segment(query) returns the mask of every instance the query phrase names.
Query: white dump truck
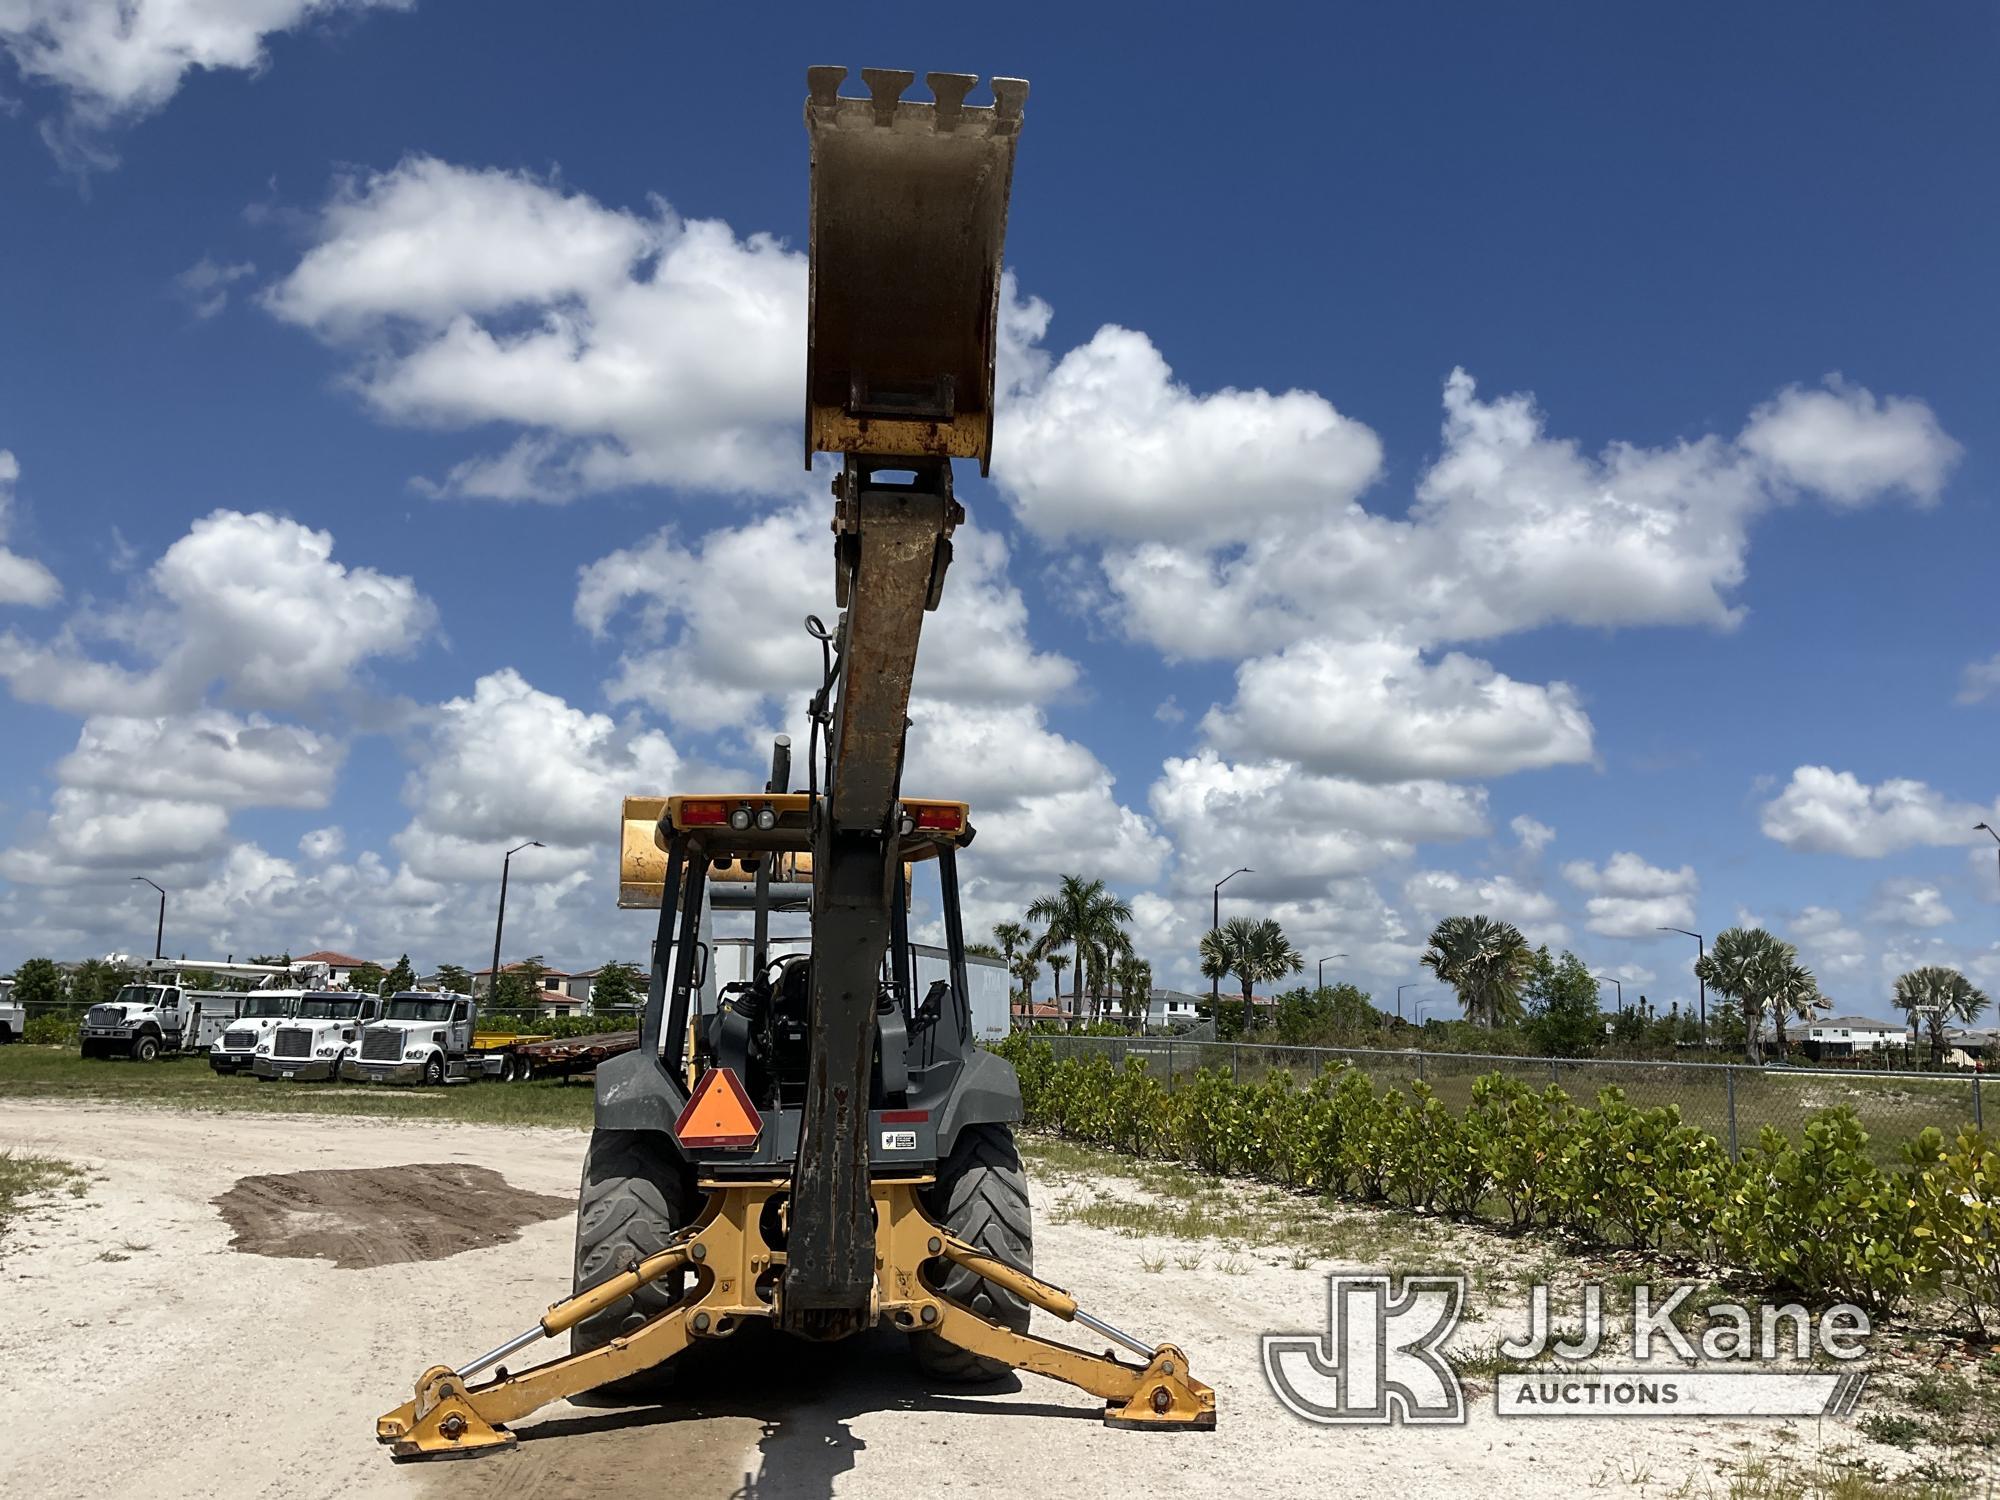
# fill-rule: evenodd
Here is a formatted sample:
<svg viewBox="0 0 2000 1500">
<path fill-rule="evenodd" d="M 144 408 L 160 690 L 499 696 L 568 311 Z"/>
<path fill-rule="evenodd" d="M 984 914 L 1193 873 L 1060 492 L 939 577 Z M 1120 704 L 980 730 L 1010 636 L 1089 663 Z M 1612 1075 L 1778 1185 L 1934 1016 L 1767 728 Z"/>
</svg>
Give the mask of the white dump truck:
<svg viewBox="0 0 2000 1500">
<path fill-rule="evenodd" d="M 261 1081 L 276 1079 L 299 1081 L 330 1081 L 339 1078 L 341 1062 L 355 1050 L 363 1027 L 378 1017 L 382 1004 L 378 997 L 350 991 L 323 990 L 304 993 L 289 1020 L 276 1024 L 257 1044 L 251 1072 Z"/>
<path fill-rule="evenodd" d="M 211 1068 L 218 1073 L 231 1074 L 250 1070 L 253 1066 L 259 1045 L 267 1040 L 275 1027 L 292 1016 L 305 992 L 295 989 L 267 989 L 247 992 L 238 997 L 242 1004 L 207 1050 Z"/>
</svg>

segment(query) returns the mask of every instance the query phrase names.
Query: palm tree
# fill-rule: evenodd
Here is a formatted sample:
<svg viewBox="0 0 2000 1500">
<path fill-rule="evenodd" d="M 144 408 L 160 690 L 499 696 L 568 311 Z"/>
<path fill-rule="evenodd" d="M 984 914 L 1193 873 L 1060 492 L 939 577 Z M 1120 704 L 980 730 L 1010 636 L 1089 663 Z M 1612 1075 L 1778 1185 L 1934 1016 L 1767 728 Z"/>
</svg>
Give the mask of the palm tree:
<svg viewBox="0 0 2000 1500">
<path fill-rule="evenodd" d="M 1039 898 L 1027 907 L 1027 919 L 1044 927 L 1035 947 L 1045 956 L 1054 949 L 1071 948 L 1075 949 L 1074 1008 L 1079 1015 L 1086 974 L 1097 984 L 1103 967 L 1123 939 L 1122 927 L 1133 919 L 1130 904 L 1108 892 L 1103 881 L 1065 874 L 1057 891 Z"/>
<path fill-rule="evenodd" d="M 1047 953 L 1044 960 L 1051 971 L 1052 979 L 1053 1003 L 1059 1013 L 1062 1008 L 1062 993 L 1060 987 L 1061 972 L 1069 963 L 1068 955 L 1061 952 Z M 1072 1013 L 1077 1009 L 1073 1001 Z"/>
<path fill-rule="evenodd" d="M 1774 944 L 1773 960 L 1768 970 L 1760 975 L 1766 1000 L 1774 1019 L 1775 1043 L 1781 1060 L 1788 1054 L 1787 1018 L 1808 1019 L 1823 1001 L 1813 972 L 1796 962 L 1796 949 L 1790 943 L 1778 942 Z"/>
<path fill-rule="evenodd" d="M 1029 944 L 1034 934 L 1025 925 L 1011 921 L 1003 921 L 995 924 L 992 930 L 993 941 L 1000 949 L 1010 969 L 1019 952 Z"/>
<path fill-rule="evenodd" d="M 1968 1025 L 1985 1009 L 1989 997 L 1956 969 L 1929 964 L 1907 972 L 1894 981 L 1894 1003 L 1908 1013 L 1914 1026 L 1920 1017 L 1929 1037 L 1933 1066 L 1943 1065 L 1946 1022 L 1953 1019 Z"/>
<path fill-rule="evenodd" d="M 1021 1011 L 1024 1020 L 1032 1019 L 1032 991 L 1039 972 L 1039 964 L 1031 952 L 1024 952 L 1017 956 L 1011 968 L 1012 975 L 1020 982 Z"/>
<path fill-rule="evenodd" d="M 1773 985 L 1784 977 L 1786 965 L 1796 961 L 1796 951 L 1762 928 L 1738 926 L 1720 932 L 1704 957 L 1697 962 L 1697 975 L 1711 988 L 1739 1005 L 1745 1025 L 1745 1059 L 1753 1065 L 1761 1062 L 1761 1032 Z"/>
<path fill-rule="evenodd" d="M 1232 917 L 1220 927 L 1204 935 L 1200 946 L 1203 977 L 1218 978 L 1226 974 L 1235 975 L 1242 987 L 1245 1032 L 1255 1027 L 1254 985 L 1268 983 L 1304 969 L 1304 957 L 1288 940 L 1277 921 L 1269 918 L 1253 921 L 1246 917 Z"/>
<path fill-rule="evenodd" d="M 1003 921 L 995 924 L 992 930 L 992 937 L 1001 952 L 1010 975 L 1018 980 L 1016 961 L 1021 950 L 1027 946 L 1033 935 L 1023 924 L 1011 921 Z"/>
<path fill-rule="evenodd" d="M 1128 1025 L 1136 1031 L 1142 1029 L 1148 1010 L 1153 977 L 1151 964 L 1128 952 L 1117 964 L 1113 976 L 1121 995 L 1123 1013 Z"/>
<path fill-rule="evenodd" d="M 1466 1019 L 1486 1027 L 1517 1022 L 1523 1014 L 1521 991 L 1534 970 L 1534 952 L 1514 924 L 1481 915 L 1447 917 L 1436 924 L 1420 963 L 1457 992 Z"/>
<path fill-rule="evenodd" d="M 1087 946 L 1090 977 L 1087 987 L 1093 1020 L 1102 1019 L 1110 987 L 1117 983 L 1122 966 L 1137 957 L 1128 935 L 1120 929 L 1113 928 L 1104 938 Z"/>
</svg>

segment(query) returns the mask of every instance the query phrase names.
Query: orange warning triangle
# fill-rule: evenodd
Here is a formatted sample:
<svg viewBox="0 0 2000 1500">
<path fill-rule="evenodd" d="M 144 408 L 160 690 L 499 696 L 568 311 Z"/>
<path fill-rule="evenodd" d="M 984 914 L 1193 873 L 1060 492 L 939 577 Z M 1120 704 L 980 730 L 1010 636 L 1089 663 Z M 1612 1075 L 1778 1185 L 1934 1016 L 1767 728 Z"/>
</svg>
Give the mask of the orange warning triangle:
<svg viewBox="0 0 2000 1500">
<path fill-rule="evenodd" d="M 698 1082 L 691 1099 L 676 1120 L 674 1131 L 682 1146 L 691 1149 L 746 1149 L 754 1146 L 761 1131 L 761 1119 L 733 1069 L 711 1067 Z"/>
</svg>

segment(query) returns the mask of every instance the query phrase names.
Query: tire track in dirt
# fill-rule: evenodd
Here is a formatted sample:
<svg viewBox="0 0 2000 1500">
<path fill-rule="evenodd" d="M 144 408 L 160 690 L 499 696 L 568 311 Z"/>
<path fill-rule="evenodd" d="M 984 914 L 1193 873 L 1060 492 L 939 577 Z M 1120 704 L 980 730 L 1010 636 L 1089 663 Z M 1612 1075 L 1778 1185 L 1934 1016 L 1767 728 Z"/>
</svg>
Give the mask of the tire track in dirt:
<svg viewBox="0 0 2000 1500">
<path fill-rule="evenodd" d="M 345 1270 L 435 1260 L 516 1240 L 524 1226 L 573 1213 L 573 1199 L 517 1189 L 492 1168 L 461 1163 L 431 1163 L 369 1169 L 326 1169 L 243 1177 L 212 1201 L 234 1233 L 232 1250 L 271 1257 L 324 1259 Z"/>
</svg>

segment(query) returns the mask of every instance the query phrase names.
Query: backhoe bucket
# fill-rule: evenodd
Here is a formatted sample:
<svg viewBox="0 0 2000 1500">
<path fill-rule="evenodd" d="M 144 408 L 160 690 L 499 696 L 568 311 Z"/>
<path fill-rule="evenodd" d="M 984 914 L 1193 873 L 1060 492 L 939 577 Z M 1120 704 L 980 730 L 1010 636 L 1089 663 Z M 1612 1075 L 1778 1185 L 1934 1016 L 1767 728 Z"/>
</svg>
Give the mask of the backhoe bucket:
<svg viewBox="0 0 2000 1500">
<path fill-rule="evenodd" d="M 809 468 L 816 453 L 977 458 L 984 474 L 989 463 L 1001 261 L 1014 158 L 1028 84 L 995 77 L 993 106 L 965 104 L 976 77 L 943 72 L 925 75 L 935 103 L 902 99 L 916 75 L 900 70 L 862 69 L 870 98 L 840 97 L 843 67 L 812 67 L 805 113 L 811 149 L 810 292 L 805 459 Z"/>
</svg>

